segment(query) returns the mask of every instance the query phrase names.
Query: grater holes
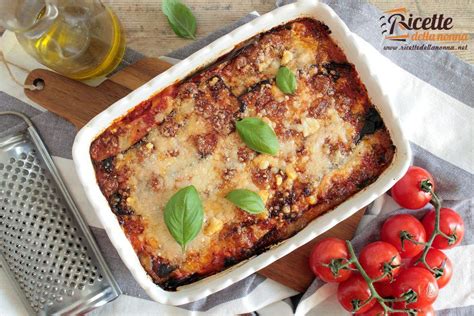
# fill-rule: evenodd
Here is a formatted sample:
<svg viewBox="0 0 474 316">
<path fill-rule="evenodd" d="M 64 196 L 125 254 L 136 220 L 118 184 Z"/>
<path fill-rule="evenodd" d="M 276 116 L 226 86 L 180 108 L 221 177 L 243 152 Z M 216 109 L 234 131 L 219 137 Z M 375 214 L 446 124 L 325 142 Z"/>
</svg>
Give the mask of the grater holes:
<svg viewBox="0 0 474 316">
<path fill-rule="evenodd" d="M 35 310 L 40 311 L 49 302 L 59 302 L 101 280 L 101 278 L 88 255 L 88 247 L 82 246 L 83 238 L 74 225 L 75 221 L 69 215 L 69 210 L 64 207 L 62 199 L 58 195 L 59 191 L 49 177 L 47 172 L 33 155 L 20 154 L 23 158 L 15 161 L 9 174 L 3 179 L 0 171 L 0 201 L 5 200 L 5 206 L 1 205 L 0 220 L 0 249 L 9 255 L 7 264 L 13 267 L 18 282 L 31 302 L 35 302 Z M 52 286 L 42 290 L 46 282 Z M 7 164 L 3 164 L 1 170 L 6 171 Z M 4 244 L 3 240 L 9 241 Z"/>
</svg>

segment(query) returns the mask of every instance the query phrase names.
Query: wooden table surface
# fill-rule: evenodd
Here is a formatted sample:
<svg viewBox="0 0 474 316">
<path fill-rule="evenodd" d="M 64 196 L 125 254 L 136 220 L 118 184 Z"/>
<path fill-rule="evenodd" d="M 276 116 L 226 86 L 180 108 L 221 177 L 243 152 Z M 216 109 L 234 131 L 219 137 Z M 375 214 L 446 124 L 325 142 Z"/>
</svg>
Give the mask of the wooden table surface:
<svg viewBox="0 0 474 316">
<path fill-rule="evenodd" d="M 161 1 L 155 0 L 104 0 L 102 1 L 112 7 L 119 17 L 125 30 L 129 47 L 151 57 L 158 57 L 178 48 L 190 43 L 190 40 L 181 39 L 176 36 L 168 25 L 167 21 L 161 10 Z M 469 63 L 474 64 L 474 41 L 473 37 L 474 31 L 474 0 L 443 1 L 423 0 L 398 0 L 394 1 L 382 0 L 368 0 L 382 11 L 404 6 L 412 13 L 423 16 L 427 16 L 437 13 L 453 17 L 454 28 L 450 32 L 457 33 L 470 33 L 468 44 L 469 49 L 464 51 L 453 51 L 458 57 Z M 189 6 L 196 16 L 198 28 L 196 37 L 200 38 L 225 25 L 237 20 L 253 10 L 257 11 L 261 14 L 271 11 L 275 6 L 275 0 L 241 0 L 237 1 L 215 0 L 181 0 Z M 373 22 L 378 26 L 378 21 Z"/>
</svg>

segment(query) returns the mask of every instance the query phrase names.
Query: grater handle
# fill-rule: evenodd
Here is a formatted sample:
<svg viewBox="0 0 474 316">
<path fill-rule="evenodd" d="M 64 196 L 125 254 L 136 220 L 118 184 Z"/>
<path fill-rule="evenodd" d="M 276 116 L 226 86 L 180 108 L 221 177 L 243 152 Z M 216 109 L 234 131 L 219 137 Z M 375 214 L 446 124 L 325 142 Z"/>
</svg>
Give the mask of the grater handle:
<svg viewBox="0 0 474 316">
<path fill-rule="evenodd" d="M 34 127 L 34 126 L 31 120 L 25 115 L 19 112 L 13 111 L 2 111 L 4 112 L 0 112 L 0 115 L 13 115 L 19 117 L 25 121 L 29 127 Z"/>
</svg>

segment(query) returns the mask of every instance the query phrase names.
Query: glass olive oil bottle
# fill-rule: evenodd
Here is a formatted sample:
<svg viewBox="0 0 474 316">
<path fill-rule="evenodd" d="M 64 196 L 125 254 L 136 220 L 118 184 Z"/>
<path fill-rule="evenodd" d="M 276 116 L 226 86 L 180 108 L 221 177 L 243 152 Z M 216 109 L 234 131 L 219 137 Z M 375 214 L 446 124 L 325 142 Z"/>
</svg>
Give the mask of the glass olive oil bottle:
<svg viewBox="0 0 474 316">
<path fill-rule="evenodd" d="M 0 0 L 0 25 L 15 32 L 18 40 L 27 52 L 44 65 L 70 78 L 82 80 L 105 76 L 117 67 L 123 56 L 125 49 L 125 41 L 120 23 L 115 14 L 107 7 L 97 0 Z"/>
</svg>

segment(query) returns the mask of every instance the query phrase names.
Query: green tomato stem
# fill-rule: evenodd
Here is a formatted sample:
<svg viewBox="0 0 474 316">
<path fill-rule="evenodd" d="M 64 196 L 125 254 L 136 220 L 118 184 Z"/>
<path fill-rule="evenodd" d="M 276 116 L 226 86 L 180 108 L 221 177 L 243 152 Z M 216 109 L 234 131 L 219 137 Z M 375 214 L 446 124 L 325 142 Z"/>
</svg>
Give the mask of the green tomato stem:
<svg viewBox="0 0 474 316">
<path fill-rule="evenodd" d="M 400 233 L 400 237 L 402 241 L 402 249 L 404 249 L 404 242 L 407 241 L 408 241 L 414 244 L 419 245 L 427 245 L 427 243 L 425 242 L 420 242 L 414 239 L 413 238 L 407 231 L 401 231 Z"/>
<path fill-rule="evenodd" d="M 420 186 L 420 187 L 424 192 L 429 193 L 432 191 L 433 186 L 429 179 L 428 179 L 421 181 Z"/>
<path fill-rule="evenodd" d="M 441 204 L 442 200 L 437 196 L 435 192 L 430 189 L 429 190 L 432 196 L 430 203 L 434 206 L 435 210 L 435 226 L 429 240 L 427 241 L 421 256 L 417 261 L 422 263 L 432 274 L 436 273 L 436 271 L 430 267 L 426 260 L 427 254 L 431 248 L 436 236 L 441 235 L 445 235 L 440 229 L 440 214 Z"/>
<path fill-rule="evenodd" d="M 402 301 L 406 300 L 404 298 L 396 299 L 386 299 L 380 296 L 373 285 L 377 281 L 372 279 L 371 279 L 363 268 L 358 260 L 352 245 L 350 241 L 346 239 L 346 244 L 348 248 L 350 256 L 350 262 L 355 265 L 357 269 L 366 282 L 368 286 L 371 293 L 370 297 L 361 305 L 360 304 L 359 309 L 370 302 L 372 299 L 376 299 L 381 306 L 384 310 L 384 314 L 396 312 L 406 312 L 411 310 L 400 310 L 394 309 L 387 305 L 386 302 Z"/>
</svg>

